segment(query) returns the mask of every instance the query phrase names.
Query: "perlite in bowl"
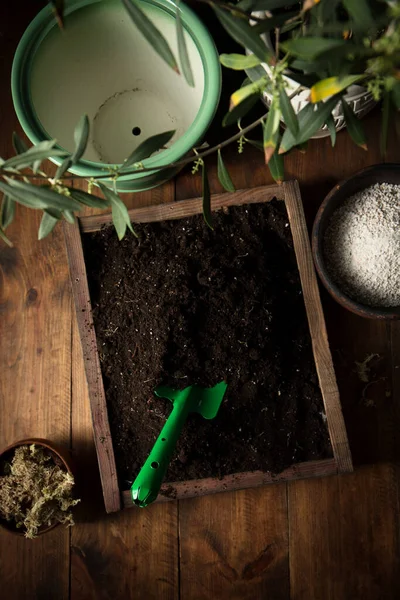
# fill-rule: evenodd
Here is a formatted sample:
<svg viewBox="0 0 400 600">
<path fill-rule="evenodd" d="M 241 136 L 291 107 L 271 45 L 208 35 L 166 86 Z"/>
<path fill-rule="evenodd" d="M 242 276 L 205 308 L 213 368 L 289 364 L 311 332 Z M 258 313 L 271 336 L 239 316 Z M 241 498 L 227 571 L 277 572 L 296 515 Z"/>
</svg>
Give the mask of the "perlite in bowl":
<svg viewBox="0 0 400 600">
<path fill-rule="evenodd" d="M 339 288 L 354 300 L 372 307 L 392 307 L 400 305 L 400 185 L 377 183 L 348 198 L 332 215 L 324 237 L 323 252 L 328 272 Z"/>
</svg>

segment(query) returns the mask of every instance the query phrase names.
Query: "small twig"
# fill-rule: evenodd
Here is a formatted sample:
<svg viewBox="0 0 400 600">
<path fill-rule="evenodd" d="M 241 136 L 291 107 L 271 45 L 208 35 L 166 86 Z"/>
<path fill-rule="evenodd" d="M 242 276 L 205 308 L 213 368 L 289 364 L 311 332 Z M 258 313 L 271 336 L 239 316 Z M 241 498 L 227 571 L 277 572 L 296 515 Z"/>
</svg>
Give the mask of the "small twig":
<svg viewBox="0 0 400 600">
<path fill-rule="evenodd" d="M 182 167 L 196 160 L 201 159 L 225 147 L 238 139 L 243 135 L 249 132 L 262 123 L 267 117 L 268 113 L 265 113 L 263 116 L 241 130 L 233 136 L 216 145 L 193 156 L 188 157 L 179 161 L 167 164 L 145 168 L 124 171 L 122 174 L 125 176 L 141 173 L 158 171 L 169 168 Z M 18 173 L 14 176 L 22 177 L 26 177 L 29 179 L 49 179 L 46 177 L 30 174 L 20 174 Z M 104 175 L 98 175 L 90 178 L 94 180 L 109 179 L 113 176 L 109 173 L 105 173 Z M 71 175 L 67 176 L 63 176 L 61 180 L 69 180 L 86 179 L 86 177 L 82 177 L 75 175 Z M 11 174 L 6 170 L 0 167 L 0 174 L 9 176 Z"/>
</svg>

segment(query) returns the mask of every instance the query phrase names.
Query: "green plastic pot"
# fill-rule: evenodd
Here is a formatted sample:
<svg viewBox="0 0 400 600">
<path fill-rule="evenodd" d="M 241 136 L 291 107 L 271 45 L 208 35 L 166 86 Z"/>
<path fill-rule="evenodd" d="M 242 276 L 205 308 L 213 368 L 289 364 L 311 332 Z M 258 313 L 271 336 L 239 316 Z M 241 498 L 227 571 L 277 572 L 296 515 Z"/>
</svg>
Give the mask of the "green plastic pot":
<svg viewBox="0 0 400 600">
<path fill-rule="evenodd" d="M 91 124 L 91 136 L 84 157 L 70 170 L 74 174 L 88 178 L 103 174 L 108 167 L 120 164 L 146 138 L 163 131 L 177 130 L 166 149 L 143 161 L 143 166 L 155 171 L 123 176 L 118 179 L 118 191 L 140 191 L 154 187 L 173 177 L 179 169 L 175 168 L 159 171 L 160 167 L 179 160 L 201 142 L 217 108 L 221 86 L 221 71 L 217 52 L 212 38 L 198 17 L 185 5 L 181 4 L 181 17 L 195 80 L 193 89 L 160 58 L 132 21 L 120 0 L 67 0 L 65 8 L 65 30 L 59 30 L 49 5 L 42 10 L 27 28 L 16 51 L 12 72 L 12 92 L 15 109 L 23 130 L 33 144 L 49 139 L 57 139 L 60 148 L 72 152 L 74 146 L 73 131 L 82 114 L 88 114 Z M 176 5 L 168 0 L 140 0 L 141 7 L 166 37 L 174 53 L 178 57 L 175 22 Z M 56 157 L 52 162 L 61 164 Z"/>
</svg>

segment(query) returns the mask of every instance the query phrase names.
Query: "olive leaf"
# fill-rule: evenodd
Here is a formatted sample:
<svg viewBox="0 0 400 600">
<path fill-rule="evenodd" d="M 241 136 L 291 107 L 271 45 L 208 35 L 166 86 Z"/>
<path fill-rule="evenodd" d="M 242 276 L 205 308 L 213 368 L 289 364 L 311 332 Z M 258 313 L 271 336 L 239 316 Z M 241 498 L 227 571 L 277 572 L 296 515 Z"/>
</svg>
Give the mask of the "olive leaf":
<svg viewBox="0 0 400 600">
<path fill-rule="evenodd" d="M 348 75 L 341 77 L 331 77 L 324 79 L 313 85 L 310 91 L 310 99 L 313 104 L 321 101 L 346 89 L 351 85 L 364 78 L 366 75 Z"/>
<path fill-rule="evenodd" d="M 279 95 L 280 107 L 284 121 L 286 125 L 294 136 L 298 135 L 299 126 L 297 117 L 294 110 L 291 102 L 283 86 L 280 90 Z"/>
<path fill-rule="evenodd" d="M 7 183 L 0 181 L 0 189 L 17 202 L 31 208 L 42 209 L 54 208 L 58 210 L 68 210 L 79 211 L 82 207 L 77 201 L 53 190 L 48 186 L 38 186 L 12 179 L 6 178 Z"/>
<path fill-rule="evenodd" d="M 260 96 L 259 92 L 254 94 L 246 98 L 246 99 L 236 106 L 225 115 L 222 121 L 222 125 L 225 127 L 233 124 L 237 122 L 241 118 L 245 116 L 253 107 L 257 102 L 259 100 Z"/>
<path fill-rule="evenodd" d="M 75 219 L 74 214 L 73 212 L 69 210 L 66 210 L 62 213 L 65 219 L 68 223 L 73 224 L 75 223 Z"/>
<path fill-rule="evenodd" d="M 216 14 L 218 19 L 223 27 L 232 38 L 245 48 L 250 50 L 254 54 L 263 62 L 269 62 L 273 55 L 261 39 L 259 35 L 252 30 L 252 28 L 246 20 L 235 17 L 231 13 L 213 5 L 213 9 Z"/>
<path fill-rule="evenodd" d="M 236 5 L 241 9 L 247 12 L 260 11 L 266 10 L 270 11 L 279 8 L 283 8 L 299 4 L 299 0 L 242 0 Z"/>
<path fill-rule="evenodd" d="M 374 26 L 374 21 L 369 7 L 369 3 L 365 0 L 343 0 L 343 4 L 353 21 L 364 29 L 368 29 Z"/>
<path fill-rule="evenodd" d="M 234 53 L 230 54 L 221 54 L 219 58 L 222 65 L 228 68 L 235 70 L 243 70 L 255 67 L 261 63 L 261 61 L 258 57 L 253 54 L 247 56 L 241 54 Z"/>
<path fill-rule="evenodd" d="M 275 151 L 279 137 L 279 127 L 281 112 L 277 99 L 274 99 L 270 107 L 266 122 L 263 126 L 263 140 L 265 163 L 268 164 Z"/>
<path fill-rule="evenodd" d="M 290 29 L 290 22 L 285 28 L 285 22 L 293 18 L 299 13 L 296 11 L 292 12 L 286 12 L 283 14 L 275 16 L 262 18 L 264 19 L 258 22 L 252 26 L 252 32 L 259 34 L 267 33 L 271 31 L 276 28 L 280 28 L 282 32 L 286 30 Z"/>
<path fill-rule="evenodd" d="M 69 191 L 71 197 L 80 203 L 93 208 L 98 208 L 103 209 L 110 205 L 110 201 L 88 193 L 78 189 L 67 187 Z"/>
<path fill-rule="evenodd" d="M 14 131 L 12 137 L 12 143 L 16 154 L 22 154 L 28 151 L 29 149 L 26 143 L 20 138 L 18 134 Z"/>
<path fill-rule="evenodd" d="M 345 47 L 347 45 L 346 41 L 332 38 L 310 37 L 294 38 L 282 43 L 281 46 L 285 51 L 307 60 L 311 60 L 323 53 L 336 50 L 341 47 Z"/>
<path fill-rule="evenodd" d="M 334 119 L 331 113 L 326 120 L 326 124 L 328 128 L 330 134 L 332 146 L 333 147 L 335 146 L 336 142 L 337 133 Z"/>
<path fill-rule="evenodd" d="M 153 23 L 142 10 L 136 0 L 122 0 L 123 3 L 134 23 L 153 48 L 159 55 L 173 70 L 179 74 L 179 70 L 177 62 L 167 41 L 160 31 L 155 26 Z"/>
<path fill-rule="evenodd" d="M 271 157 L 268 163 L 268 167 L 271 174 L 274 180 L 279 184 L 283 183 L 284 177 L 284 159 L 282 155 L 280 155 L 275 151 Z"/>
<path fill-rule="evenodd" d="M 35 162 L 41 163 L 42 161 L 51 157 L 64 157 L 67 155 L 66 151 L 54 149 L 55 140 L 41 142 L 30 148 L 24 152 L 5 161 L 1 168 L 5 170 L 12 168 L 16 168 L 21 169 L 32 166 Z"/>
<path fill-rule="evenodd" d="M 397 109 L 400 109 L 400 82 L 396 82 L 391 92 L 391 98 L 394 104 Z"/>
<path fill-rule="evenodd" d="M 0 221 L 0 225 L 4 231 L 10 225 L 14 219 L 15 213 L 15 202 L 8 196 L 4 193 L 2 201 L 0 214 L 1 216 Z"/>
<path fill-rule="evenodd" d="M 232 181 L 231 177 L 224 163 L 220 149 L 218 149 L 218 157 L 217 170 L 218 178 L 221 184 L 226 191 L 231 192 L 235 192 L 235 188 Z"/>
<path fill-rule="evenodd" d="M 293 136 L 292 132 L 288 128 L 284 133 L 279 150 L 279 154 L 285 153 L 295 146 L 301 144 L 311 138 L 316 132 L 326 121 L 339 99 L 335 96 L 325 102 L 318 105 L 314 105 L 310 103 L 306 104 L 304 108 L 298 113 L 299 131 L 297 136 Z"/>
<path fill-rule="evenodd" d="M 121 173 L 134 164 L 139 162 L 147 158 L 157 151 L 164 147 L 168 143 L 175 133 L 175 129 L 152 136 L 142 142 L 131 154 L 124 162 L 120 170 Z"/>
<path fill-rule="evenodd" d="M 122 240 L 125 235 L 127 226 L 133 234 L 137 237 L 137 235 L 132 226 L 127 208 L 118 195 L 103 184 L 99 182 L 99 186 L 105 197 L 112 207 L 112 213 L 113 223 L 118 235 L 119 240 Z"/>
<path fill-rule="evenodd" d="M 43 239 L 51 233 L 59 219 L 48 212 L 44 211 L 39 228 L 38 235 L 38 239 L 41 240 Z"/>
<path fill-rule="evenodd" d="M 343 98 L 341 102 L 342 104 L 343 112 L 346 123 L 347 130 L 352 140 L 358 145 L 365 150 L 367 150 L 367 145 L 364 130 L 359 120 L 354 113 L 352 109 L 346 101 Z"/>
<path fill-rule="evenodd" d="M 180 0 L 177 0 L 176 7 L 176 26 L 177 36 L 178 50 L 182 71 L 187 82 L 190 87 L 194 87 L 195 85 L 194 78 L 186 43 L 184 31 L 182 23 L 181 15 Z"/>
<path fill-rule="evenodd" d="M 261 94 L 262 90 L 266 88 L 269 82 L 269 78 L 266 76 L 264 76 L 247 85 L 242 86 L 233 93 L 230 98 L 230 110 L 231 110 L 245 100 L 246 98 L 255 94 Z"/>
<path fill-rule="evenodd" d="M 0 237 L 8 246 L 13 247 L 13 245 L 12 243 L 6 235 L 3 229 L 0 226 Z"/>
<path fill-rule="evenodd" d="M 75 149 L 71 156 L 67 156 L 67 157 L 58 168 L 56 172 L 55 178 L 59 179 L 63 176 L 65 172 L 78 162 L 83 155 L 86 149 L 89 137 L 90 129 L 89 119 L 87 115 L 83 115 L 77 125 L 74 132 Z"/>
</svg>

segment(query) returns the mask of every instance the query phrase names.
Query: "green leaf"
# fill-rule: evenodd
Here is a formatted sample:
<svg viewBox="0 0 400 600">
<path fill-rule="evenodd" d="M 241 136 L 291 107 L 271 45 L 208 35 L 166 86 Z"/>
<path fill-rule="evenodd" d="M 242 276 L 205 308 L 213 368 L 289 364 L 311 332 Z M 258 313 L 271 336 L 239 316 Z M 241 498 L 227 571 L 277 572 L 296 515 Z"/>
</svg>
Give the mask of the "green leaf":
<svg viewBox="0 0 400 600">
<path fill-rule="evenodd" d="M 281 28 L 281 34 L 283 30 L 290 28 L 291 23 L 285 27 L 285 23 L 290 19 L 291 19 L 298 14 L 297 10 L 292 12 L 290 12 L 270 17 L 271 18 L 266 17 L 261 21 L 252 26 L 252 30 L 256 33 L 260 35 L 271 31 L 277 28 Z"/>
<path fill-rule="evenodd" d="M 318 105 L 314 105 L 310 103 L 306 104 L 305 106 L 298 114 L 299 131 L 297 136 L 293 136 L 292 132 L 288 128 L 284 133 L 279 151 L 279 155 L 288 151 L 295 146 L 301 144 L 311 138 L 326 121 L 339 99 L 336 96 L 331 98 L 326 102 Z"/>
<path fill-rule="evenodd" d="M 220 22 L 229 35 L 236 41 L 245 48 L 250 50 L 254 54 L 263 62 L 268 62 L 272 57 L 272 53 L 263 42 L 258 34 L 253 31 L 252 28 L 246 20 L 235 17 L 231 13 L 220 8 L 214 5 L 213 8 Z"/>
<path fill-rule="evenodd" d="M 282 183 L 284 179 L 284 160 L 283 156 L 275 152 L 270 159 L 268 163 L 268 167 L 273 178 L 278 184 Z"/>
<path fill-rule="evenodd" d="M 73 224 L 75 223 L 75 219 L 73 211 L 67 210 L 62 213 L 65 219 L 68 223 Z"/>
<path fill-rule="evenodd" d="M 47 186 L 39 186 L 7 178 L 7 183 L 0 181 L 0 189 L 17 202 L 30 208 L 41 209 L 54 208 L 58 210 L 68 210 L 79 211 L 81 208 L 80 204 L 73 199 L 64 195 L 58 193 Z"/>
<path fill-rule="evenodd" d="M 11 198 L 4 194 L 2 201 L 1 209 L 0 214 L 1 215 L 0 224 L 4 231 L 11 224 L 14 219 L 15 213 L 15 202 Z"/>
<path fill-rule="evenodd" d="M 382 109 L 382 122 L 381 129 L 380 148 L 382 159 L 386 160 L 387 146 L 388 128 L 390 119 L 391 107 L 391 99 L 390 95 L 387 91 L 383 96 Z"/>
<path fill-rule="evenodd" d="M 366 30 L 374 26 L 374 20 L 371 13 L 370 9 L 369 4 L 366 0 L 343 0 L 343 4 L 353 21 L 359 26 Z"/>
<path fill-rule="evenodd" d="M 141 143 L 124 162 L 120 170 L 121 173 L 134 164 L 139 162 L 147 158 L 167 144 L 175 133 L 175 130 L 154 135 L 148 138 Z"/>
<path fill-rule="evenodd" d="M 26 143 L 22 140 L 16 132 L 13 132 L 12 139 L 13 147 L 14 149 L 16 154 L 22 154 L 28 151 L 28 147 Z"/>
<path fill-rule="evenodd" d="M 355 115 L 352 109 L 344 99 L 341 100 L 342 106 L 347 129 L 350 136 L 353 141 L 358 145 L 365 150 L 367 150 L 367 146 L 365 134 L 362 126 L 360 121 Z"/>
<path fill-rule="evenodd" d="M 281 46 L 285 51 L 305 59 L 313 59 L 320 54 L 330 51 L 333 51 L 348 44 L 346 41 L 331 38 L 311 37 L 301 37 L 303 38 L 291 39 L 282 43 Z"/>
<path fill-rule="evenodd" d="M 89 137 L 90 128 L 89 119 L 85 113 L 81 118 L 76 127 L 74 133 L 75 149 L 72 155 L 72 160 L 75 164 L 83 155 L 86 149 Z"/>
<path fill-rule="evenodd" d="M 324 79 L 313 85 L 310 91 L 310 99 L 313 104 L 321 101 L 346 89 L 350 86 L 364 78 L 366 75 L 348 75 L 341 77 L 331 77 Z"/>
<path fill-rule="evenodd" d="M 86 149 L 89 137 L 90 127 L 88 115 L 83 115 L 77 125 L 74 132 L 75 149 L 72 155 L 67 157 L 58 168 L 55 177 L 57 179 L 61 179 L 65 172 L 78 162 L 83 155 Z"/>
<path fill-rule="evenodd" d="M 127 208 L 118 195 L 103 184 L 99 182 L 99 186 L 103 193 L 106 199 L 112 205 L 112 213 L 113 223 L 118 235 L 119 240 L 122 240 L 126 231 L 127 226 L 133 234 L 137 237 L 137 235 L 132 226 Z"/>
<path fill-rule="evenodd" d="M 179 73 L 179 69 L 176 60 L 166 39 L 142 10 L 135 0 L 122 0 L 123 3 L 139 32 L 143 35 L 153 48 L 159 55 L 175 72 Z"/>
<path fill-rule="evenodd" d="M 259 93 L 251 95 L 243 101 L 238 105 L 228 112 L 224 117 L 222 123 L 223 127 L 231 125 L 235 123 L 249 112 L 257 102 L 260 97 Z"/>
<path fill-rule="evenodd" d="M 64 25 L 64 0 L 49 0 L 52 5 L 54 14 L 60 29 L 63 29 Z"/>
<path fill-rule="evenodd" d="M 224 163 L 220 149 L 218 149 L 218 169 L 217 171 L 219 180 L 224 189 L 229 192 L 235 192 L 235 188 L 229 173 Z"/>
<path fill-rule="evenodd" d="M 263 127 L 263 143 L 264 149 L 265 163 L 268 164 L 271 158 L 275 151 L 279 137 L 279 128 L 280 118 L 281 112 L 277 100 L 274 100 L 271 105 L 267 118 L 265 125 Z"/>
<path fill-rule="evenodd" d="M 251 139 L 245 138 L 246 142 L 248 143 L 257 149 L 263 152 L 264 152 L 264 148 L 263 143 L 257 140 L 253 140 Z"/>
<path fill-rule="evenodd" d="M 211 197 L 208 178 L 207 173 L 206 166 L 203 161 L 202 166 L 202 190 L 203 198 L 202 207 L 203 217 L 205 222 L 210 229 L 214 229 L 212 224 L 211 201 Z"/>
<path fill-rule="evenodd" d="M 39 164 L 44 160 L 53 157 L 64 157 L 68 154 L 62 150 L 58 150 L 53 148 L 55 141 L 50 142 L 45 142 L 46 144 L 51 143 L 51 147 L 43 149 L 44 142 L 31 147 L 25 152 L 9 159 L 2 165 L 2 169 L 15 168 L 22 169 L 30 166 L 39 160 Z"/>
<path fill-rule="evenodd" d="M 334 119 L 332 115 L 333 114 L 329 115 L 326 121 L 326 124 L 328 128 L 330 134 L 332 146 L 333 147 L 335 146 L 336 142 L 337 133 Z"/>
<path fill-rule="evenodd" d="M 263 76 L 257 80 L 247 85 L 242 86 L 233 93 L 230 98 L 230 110 L 231 110 L 245 100 L 246 98 L 255 94 L 261 94 L 263 90 L 267 88 L 269 82 L 269 78 Z"/>
<path fill-rule="evenodd" d="M 71 197 L 80 203 L 93 208 L 98 208 L 103 209 L 110 206 L 110 202 L 106 199 L 100 198 L 94 194 L 90 194 L 81 190 L 76 189 L 70 187 L 66 188 L 70 191 L 70 197 Z"/>
<path fill-rule="evenodd" d="M 226 67 L 235 70 L 243 70 L 255 67 L 261 63 L 261 61 L 258 57 L 253 54 L 246 56 L 246 55 L 231 53 L 233 54 L 220 54 L 220 60 L 221 64 Z"/>
<path fill-rule="evenodd" d="M 391 94 L 392 100 L 395 106 L 399 111 L 400 107 L 400 82 L 397 82 L 394 86 L 391 92 Z"/>
<path fill-rule="evenodd" d="M 53 216 L 47 212 L 43 212 L 43 214 L 40 225 L 38 235 L 38 239 L 41 240 L 43 239 L 51 233 L 59 219 Z"/>
<path fill-rule="evenodd" d="M 6 235 L 2 228 L 0 226 L 0 237 L 8 246 L 13 247 L 13 245 L 12 243 Z"/>
<path fill-rule="evenodd" d="M 284 8 L 293 5 L 298 5 L 300 0 L 241 0 L 237 5 L 241 10 L 254 12 L 252 11 L 274 10 L 278 8 Z"/>
<path fill-rule="evenodd" d="M 299 128 L 298 120 L 294 110 L 291 102 L 287 94 L 285 89 L 282 87 L 280 90 L 279 98 L 280 102 L 280 107 L 284 121 L 286 125 L 294 136 L 297 136 Z"/>
<path fill-rule="evenodd" d="M 193 73 L 191 66 L 185 38 L 184 29 L 182 23 L 181 15 L 180 0 L 178 0 L 176 4 L 176 26 L 177 36 L 178 50 L 182 71 L 187 82 L 190 87 L 194 87 L 195 85 Z"/>
</svg>

